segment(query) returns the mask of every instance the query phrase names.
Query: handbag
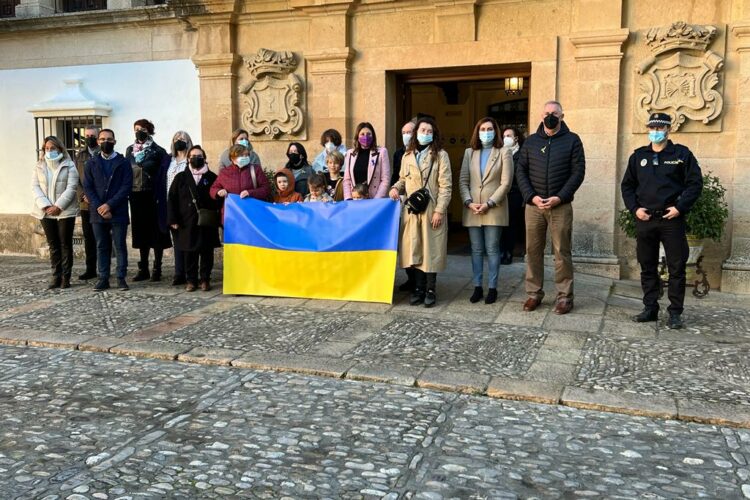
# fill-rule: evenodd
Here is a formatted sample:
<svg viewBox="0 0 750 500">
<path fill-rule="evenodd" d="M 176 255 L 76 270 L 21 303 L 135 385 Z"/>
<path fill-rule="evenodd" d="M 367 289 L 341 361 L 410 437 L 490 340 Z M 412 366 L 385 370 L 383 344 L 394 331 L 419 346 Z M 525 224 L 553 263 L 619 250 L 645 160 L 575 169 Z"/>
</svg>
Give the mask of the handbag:
<svg viewBox="0 0 750 500">
<path fill-rule="evenodd" d="M 434 158 L 431 162 L 427 177 L 426 177 L 422 188 L 419 189 L 412 193 L 405 201 L 405 205 L 409 213 L 414 214 L 421 214 L 426 210 L 431 198 L 430 192 L 426 187 L 434 165 Z"/>
<path fill-rule="evenodd" d="M 219 227 L 221 224 L 220 211 L 211 209 L 201 208 L 197 205 L 196 195 L 191 185 L 189 184 L 190 180 L 188 178 L 188 187 L 191 193 L 192 198 L 192 202 L 197 211 L 198 217 L 197 225 L 200 227 Z"/>
</svg>

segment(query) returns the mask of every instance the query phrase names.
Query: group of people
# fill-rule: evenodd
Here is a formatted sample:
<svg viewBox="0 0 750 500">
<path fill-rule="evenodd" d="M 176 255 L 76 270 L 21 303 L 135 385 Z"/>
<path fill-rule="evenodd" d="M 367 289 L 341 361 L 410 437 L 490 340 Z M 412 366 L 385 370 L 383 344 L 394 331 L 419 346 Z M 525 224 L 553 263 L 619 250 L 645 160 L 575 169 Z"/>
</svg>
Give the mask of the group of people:
<svg viewBox="0 0 750 500">
<path fill-rule="evenodd" d="M 437 273 L 445 270 L 448 232 L 446 216 L 452 193 L 452 170 L 438 125 L 431 116 L 420 116 L 402 126 L 402 148 L 395 152 L 392 163 L 387 150 L 379 144 L 373 124 L 364 121 L 356 127 L 353 149 L 345 149 L 340 133 L 332 128 L 321 134 L 321 151 L 310 165 L 304 145 L 293 141 L 287 146 L 287 163 L 273 174 L 272 187 L 245 130 L 234 130 L 229 146 L 220 156 L 216 173 L 209 169 L 205 151 L 184 131 L 174 133 L 168 151 L 153 141 L 154 125 L 144 118 L 134 122 L 134 141 L 122 155 L 115 151 L 115 132 L 90 126 L 85 131 L 85 146 L 73 160 L 59 138 L 47 137 L 33 176 L 34 216 L 40 219 L 49 245 L 53 274 L 48 287 L 70 288 L 73 258 L 72 239 L 75 217 L 81 211 L 87 266 L 79 280 L 98 278 L 94 290 L 109 289 L 111 252 L 115 249 L 117 288 L 127 290 L 127 225 L 132 223 L 132 245 L 141 252 L 134 281 L 161 281 L 163 250 L 174 245 L 175 267 L 174 285 L 185 285 L 187 291 L 210 290 L 214 248 L 220 246 L 219 228 L 223 218 L 223 201 L 230 193 L 275 203 L 324 202 L 388 197 L 403 204 L 399 242 L 399 262 L 409 278 L 400 288 L 411 292 L 411 305 L 435 306 Z M 511 259 L 515 212 L 524 211 L 526 248 L 525 311 L 537 310 L 544 297 L 544 254 L 548 233 L 555 259 L 555 314 L 567 314 L 573 309 L 574 285 L 572 254 L 573 197 L 585 178 L 585 156 L 581 139 L 567 127 L 560 102 L 545 102 L 539 126 L 525 141 L 516 128 L 501 129 L 493 117 L 479 119 L 463 157 L 458 185 L 463 209 L 463 225 L 468 228 L 471 246 L 474 290 L 469 301 L 491 304 L 497 300 L 499 265 Z M 654 321 L 658 315 L 658 243 L 664 242 L 669 270 L 670 328 L 680 328 L 687 256 L 684 217 L 701 192 L 701 171 L 690 150 L 668 140 L 670 117 L 657 113 L 648 122 L 650 144 L 633 152 L 622 183 L 623 198 L 638 220 L 638 259 L 641 265 L 645 309 L 634 321 Z M 488 262 L 487 294 L 483 287 L 484 255 Z M 153 268 L 148 264 L 153 249 Z"/>
</svg>

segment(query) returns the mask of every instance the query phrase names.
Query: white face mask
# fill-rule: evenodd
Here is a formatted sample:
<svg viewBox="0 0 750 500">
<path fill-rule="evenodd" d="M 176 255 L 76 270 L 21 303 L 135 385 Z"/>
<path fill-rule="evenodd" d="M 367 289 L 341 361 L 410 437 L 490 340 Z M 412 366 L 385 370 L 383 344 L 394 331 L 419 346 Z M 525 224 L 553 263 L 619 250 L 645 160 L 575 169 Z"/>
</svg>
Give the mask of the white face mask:
<svg viewBox="0 0 750 500">
<path fill-rule="evenodd" d="M 330 141 L 326 143 L 324 147 L 327 152 L 331 152 L 335 150 L 336 149 L 336 145 L 332 142 L 331 143 Z"/>
<path fill-rule="evenodd" d="M 506 136 L 506 137 L 503 138 L 503 143 L 505 147 L 513 147 L 515 143 L 514 139 L 511 137 Z"/>
<path fill-rule="evenodd" d="M 410 133 L 405 133 L 403 134 L 402 135 L 402 139 L 404 147 L 408 147 L 408 145 L 412 137 L 412 134 Z"/>
</svg>

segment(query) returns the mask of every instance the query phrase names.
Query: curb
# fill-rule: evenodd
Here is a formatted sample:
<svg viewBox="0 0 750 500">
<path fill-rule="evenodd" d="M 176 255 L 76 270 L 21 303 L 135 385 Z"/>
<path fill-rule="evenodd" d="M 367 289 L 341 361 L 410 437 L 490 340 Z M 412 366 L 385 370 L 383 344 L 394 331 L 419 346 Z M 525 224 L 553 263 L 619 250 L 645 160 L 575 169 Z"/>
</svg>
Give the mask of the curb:
<svg viewBox="0 0 750 500">
<path fill-rule="evenodd" d="M 0 344 L 19 347 L 42 347 L 114 354 L 134 357 L 210 365 L 232 366 L 236 368 L 299 374 L 414 387 L 516 401 L 522 401 L 662 419 L 744 428 L 750 428 L 750 408 L 678 398 L 659 396 L 645 396 L 633 393 L 599 390 L 590 390 L 564 384 L 561 380 L 544 381 L 485 375 L 469 372 L 454 372 L 433 368 L 421 369 L 390 365 L 376 365 L 362 364 L 338 358 L 270 353 L 261 354 L 229 349 L 194 346 L 171 342 L 133 341 L 111 337 L 89 337 L 72 334 L 52 334 L 31 330 L 14 330 L 0 329 Z"/>
</svg>

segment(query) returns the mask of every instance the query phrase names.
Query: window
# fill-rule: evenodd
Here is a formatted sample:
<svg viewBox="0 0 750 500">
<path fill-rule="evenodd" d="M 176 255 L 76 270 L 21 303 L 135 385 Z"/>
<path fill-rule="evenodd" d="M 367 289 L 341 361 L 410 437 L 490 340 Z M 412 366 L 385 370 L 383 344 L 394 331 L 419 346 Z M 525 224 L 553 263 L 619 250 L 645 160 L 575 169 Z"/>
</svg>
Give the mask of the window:
<svg viewBox="0 0 750 500">
<path fill-rule="evenodd" d="M 46 136 L 55 136 L 62 141 L 71 156 L 75 157 L 75 152 L 85 147 L 85 130 L 87 126 L 93 125 L 102 128 L 102 116 L 94 115 L 89 116 L 70 116 L 48 117 L 35 117 L 38 154 L 39 156 L 44 146 L 43 141 Z"/>
<path fill-rule="evenodd" d="M 15 7 L 20 4 L 20 0 L 0 0 L 0 18 L 15 17 Z"/>
</svg>

